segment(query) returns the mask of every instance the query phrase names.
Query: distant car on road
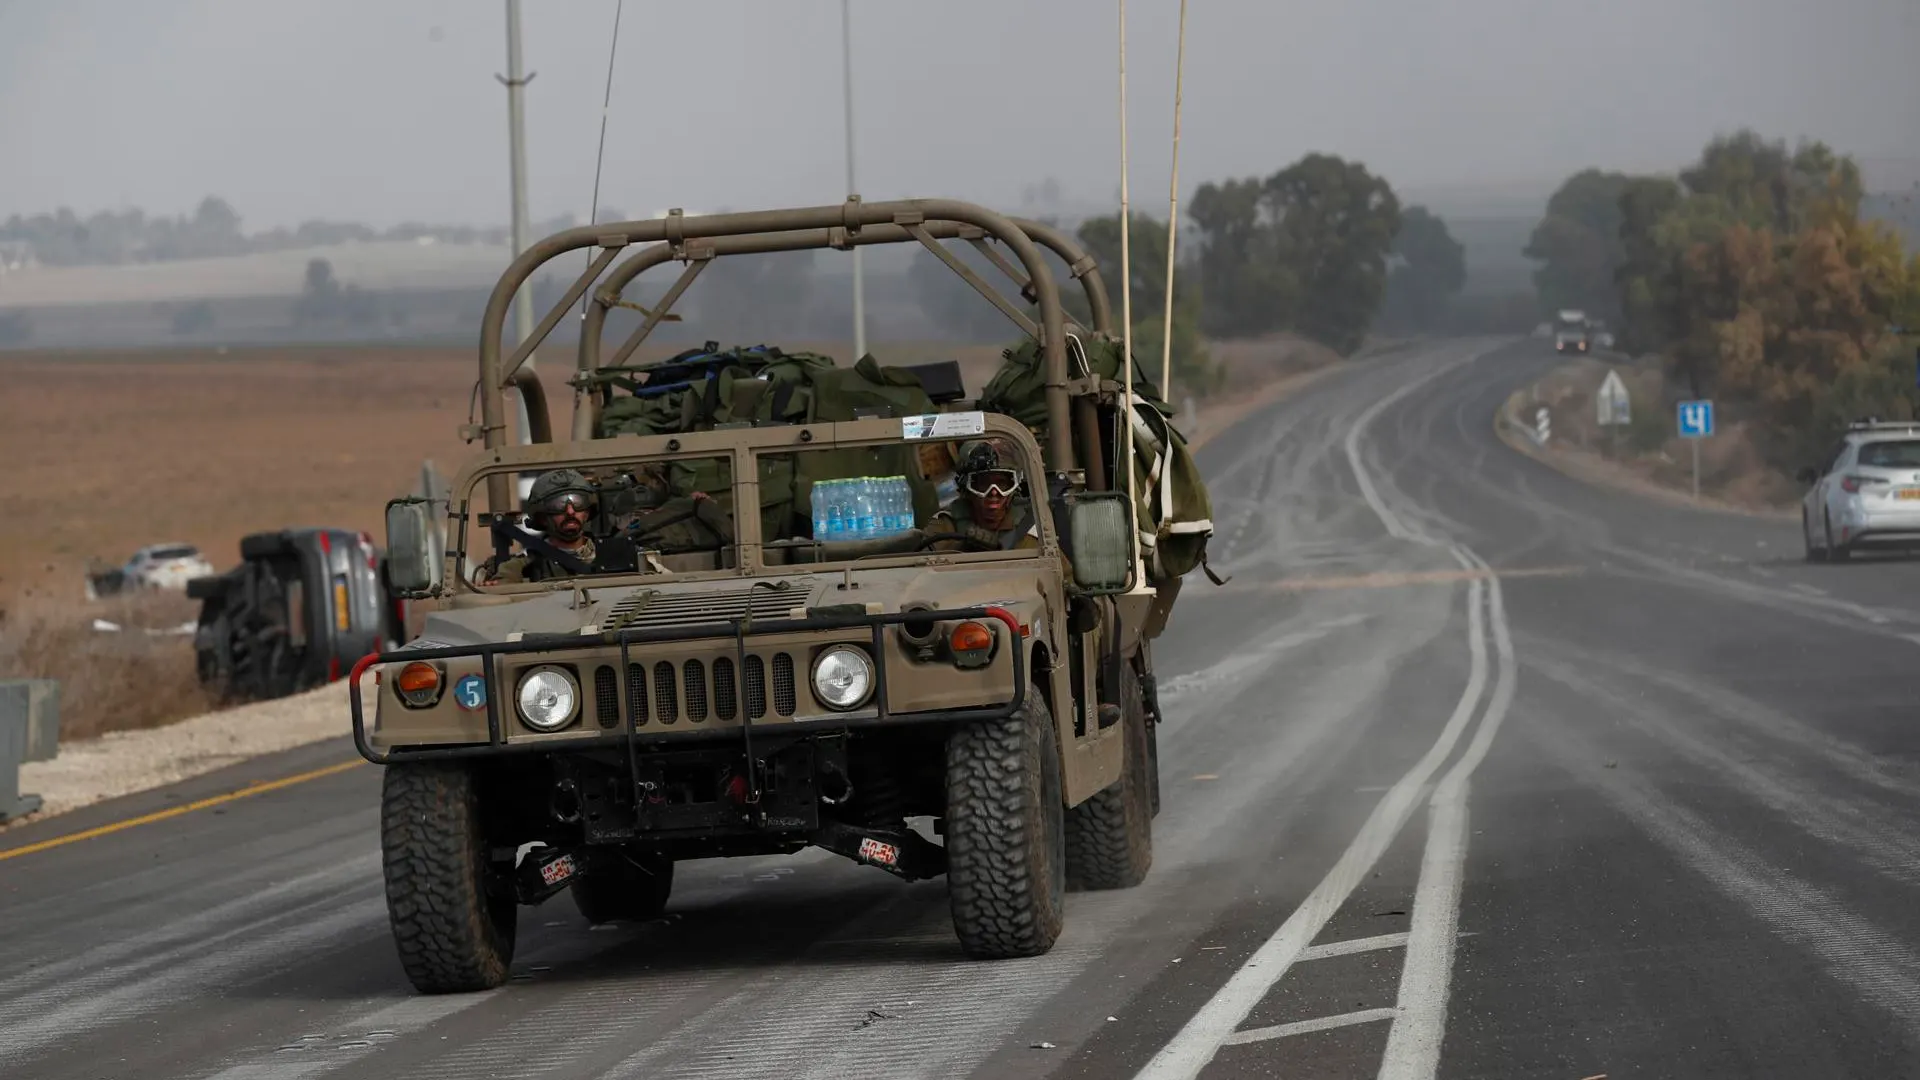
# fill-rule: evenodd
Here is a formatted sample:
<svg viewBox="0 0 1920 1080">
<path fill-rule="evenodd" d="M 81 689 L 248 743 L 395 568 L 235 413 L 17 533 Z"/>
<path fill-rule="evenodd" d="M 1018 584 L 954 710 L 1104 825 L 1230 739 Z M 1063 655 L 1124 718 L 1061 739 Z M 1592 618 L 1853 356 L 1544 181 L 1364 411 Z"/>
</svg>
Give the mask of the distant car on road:
<svg viewBox="0 0 1920 1080">
<path fill-rule="evenodd" d="M 137 550 L 123 566 L 108 569 L 90 568 L 87 577 L 88 599 L 144 588 L 183 591 L 190 580 L 215 573 L 215 569 L 194 545 L 176 542 L 149 545 Z"/>
<path fill-rule="evenodd" d="M 1803 542 L 1807 561 L 1841 561 L 1861 549 L 1909 549 L 1920 546 L 1920 423 L 1890 423 L 1866 420 L 1852 424 L 1821 465 L 1802 468 L 1798 478 L 1809 486 L 1802 503 Z"/>
</svg>

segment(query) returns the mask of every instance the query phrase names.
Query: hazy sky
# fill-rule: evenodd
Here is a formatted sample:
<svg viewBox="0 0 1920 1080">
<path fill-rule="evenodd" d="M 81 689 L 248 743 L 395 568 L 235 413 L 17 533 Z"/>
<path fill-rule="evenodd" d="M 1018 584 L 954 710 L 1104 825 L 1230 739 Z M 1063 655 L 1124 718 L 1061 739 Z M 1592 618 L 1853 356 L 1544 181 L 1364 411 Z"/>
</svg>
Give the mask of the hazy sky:
<svg viewBox="0 0 1920 1080">
<path fill-rule="evenodd" d="M 1864 160 L 1920 160 L 1920 0 L 1191 0 L 1180 164 L 1183 191 L 1206 179 L 1269 173 L 1310 150 L 1358 157 L 1403 190 L 1481 184 L 1544 190 L 1576 168 L 1674 169 L 1716 132 L 1750 124 L 1772 137 L 1816 136 Z M 495 0 L 0 0 L 0 213 L 137 206 L 158 213 L 184 213 L 210 191 L 231 200 L 249 230 L 322 217 L 370 222 L 505 222 L 508 200 L 504 2 Z M 1076 200 L 1111 200 L 1119 177 L 1116 0 L 853 0 L 858 185 L 864 197 L 947 196 L 1012 206 L 1025 185 L 1054 176 Z M 839 0 L 625 0 L 608 122 L 601 202 L 631 213 L 827 203 L 845 195 Z M 531 214 L 588 212 L 615 0 L 524 0 Z M 1133 0 L 1126 11 L 1134 205 L 1164 213 L 1167 196 L 1178 0 Z"/>
</svg>

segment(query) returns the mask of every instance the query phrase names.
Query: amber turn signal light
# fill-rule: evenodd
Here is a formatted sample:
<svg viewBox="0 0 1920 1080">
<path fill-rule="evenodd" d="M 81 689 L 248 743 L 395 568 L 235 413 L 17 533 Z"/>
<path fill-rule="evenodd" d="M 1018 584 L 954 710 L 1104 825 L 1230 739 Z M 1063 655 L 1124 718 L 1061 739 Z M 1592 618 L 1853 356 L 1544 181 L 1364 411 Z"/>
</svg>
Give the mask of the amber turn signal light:
<svg viewBox="0 0 1920 1080">
<path fill-rule="evenodd" d="M 949 644 L 957 664 L 963 668 L 980 667 L 989 661 L 995 638 L 990 629 L 979 622 L 968 621 L 956 624 L 949 637 Z"/>
<path fill-rule="evenodd" d="M 395 688 L 401 700 L 407 705 L 418 708 L 429 707 L 438 700 L 442 684 L 441 673 L 436 665 L 416 660 L 402 668 L 395 681 Z"/>
</svg>

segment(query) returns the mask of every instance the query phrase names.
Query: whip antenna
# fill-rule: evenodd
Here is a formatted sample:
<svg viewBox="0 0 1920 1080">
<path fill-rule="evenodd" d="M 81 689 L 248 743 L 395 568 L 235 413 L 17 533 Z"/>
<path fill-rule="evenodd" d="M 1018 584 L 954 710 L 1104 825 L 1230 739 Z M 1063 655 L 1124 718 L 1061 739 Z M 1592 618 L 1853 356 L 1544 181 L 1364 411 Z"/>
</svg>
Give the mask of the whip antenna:
<svg viewBox="0 0 1920 1080">
<path fill-rule="evenodd" d="M 616 9 L 612 32 L 600 123 L 599 145 L 597 153 L 593 192 L 590 203 L 589 225 L 597 224 L 597 206 L 601 180 L 605 140 L 620 21 L 624 0 L 616 0 Z M 581 319 L 585 318 L 587 306 L 587 296 L 582 296 Z M 593 252 L 590 247 L 585 253 L 589 267 L 593 259 Z"/>
<path fill-rule="evenodd" d="M 1176 90 L 1174 112 L 1172 160 L 1170 183 L 1165 302 L 1163 324 L 1163 359 L 1161 387 L 1162 397 L 1171 404 L 1170 365 L 1174 288 L 1175 254 L 1177 233 L 1178 177 L 1178 159 L 1184 59 L 1184 35 L 1187 5 L 1186 0 L 1181 0 L 1180 7 L 1176 70 Z"/>
<path fill-rule="evenodd" d="M 1120 285 L 1122 293 L 1122 361 L 1124 394 L 1120 424 L 1124 432 L 1123 453 L 1126 460 L 1127 493 L 1131 503 L 1136 503 L 1132 512 L 1134 528 L 1139 531 L 1137 500 L 1138 496 L 1135 486 L 1134 396 L 1132 339 L 1130 257 L 1130 215 L 1128 189 L 1128 151 L 1126 105 L 1125 36 L 1125 0 L 1118 0 L 1119 22 L 1119 95 L 1121 163 L 1120 182 Z"/>
</svg>

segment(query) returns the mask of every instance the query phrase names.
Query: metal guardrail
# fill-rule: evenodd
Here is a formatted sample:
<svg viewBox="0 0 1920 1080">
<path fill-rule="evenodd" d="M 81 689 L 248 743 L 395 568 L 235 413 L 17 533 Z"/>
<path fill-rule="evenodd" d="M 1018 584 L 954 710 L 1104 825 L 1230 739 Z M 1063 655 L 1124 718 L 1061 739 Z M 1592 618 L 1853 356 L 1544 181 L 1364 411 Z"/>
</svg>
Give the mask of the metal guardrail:
<svg viewBox="0 0 1920 1080">
<path fill-rule="evenodd" d="M 0 679 L 0 823 L 35 813 L 42 805 L 41 796 L 21 793 L 19 789 L 19 768 L 22 763 L 52 760 L 57 754 L 59 723 L 59 682 L 48 679 Z"/>
</svg>

